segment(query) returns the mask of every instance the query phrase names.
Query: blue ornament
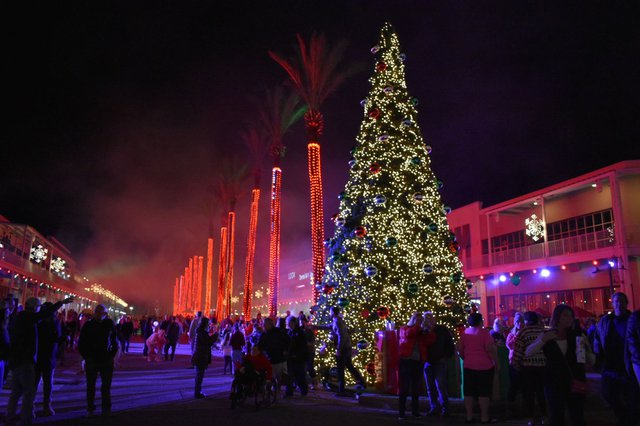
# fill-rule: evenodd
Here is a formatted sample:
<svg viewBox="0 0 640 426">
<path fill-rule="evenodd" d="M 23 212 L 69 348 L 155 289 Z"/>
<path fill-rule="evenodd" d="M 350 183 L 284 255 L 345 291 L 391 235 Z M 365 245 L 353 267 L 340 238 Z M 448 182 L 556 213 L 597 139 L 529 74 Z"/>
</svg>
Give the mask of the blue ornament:
<svg viewBox="0 0 640 426">
<path fill-rule="evenodd" d="M 442 211 L 446 214 L 448 215 L 449 214 L 452 212 L 452 208 L 449 206 L 443 206 Z"/>
<path fill-rule="evenodd" d="M 393 237 L 388 237 L 385 242 L 385 244 L 389 247 L 393 247 L 398 244 L 396 243 L 398 242 L 397 238 Z"/>
<path fill-rule="evenodd" d="M 337 226 L 341 226 L 340 227 L 344 226 L 345 222 L 346 222 L 345 218 L 339 217 L 338 217 L 335 222 Z"/>
<path fill-rule="evenodd" d="M 424 195 L 420 193 L 415 193 L 413 196 L 414 201 L 417 203 L 422 203 L 424 199 Z"/>
<path fill-rule="evenodd" d="M 414 123 L 409 119 L 407 118 L 403 120 L 402 123 L 403 126 L 408 127 L 412 125 Z"/>
<path fill-rule="evenodd" d="M 349 305 L 349 300 L 346 298 L 341 298 L 343 297 L 339 298 L 338 299 L 337 303 L 340 307 L 344 307 L 343 308 Z"/>
<path fill-rule="evenodd" d="M 363 107 L 365 107 L 366 103 L 367 103 L 367 99 L 365 99 L 367 98 L 363 99 L 360 101 L 360 105 Z"/>
<path fill-rule="evenodd" d="M 358 341 L 356 345 L 359 350 L 363 350 L 369 347 L 371 345 L 367 341 L 363 339 L 363 340 Z"/>
<path fill-rule="evenodd" d="M 368 266 L 364 268 L 365 275 L 367 275 L 368 277 L 372 277 L 376 275 L 377 275 L 378 271 L 376 267 L 374 266 Z"/>
<path fill-rule="evenodd" d="M 437 232 L 438 228 L 438 225 L 435 223 L 430 223 L 428 226 L 428 228 L 429 232 L 433 233 Z"/>
<path fill-rule="evenodd" d="M 354 159 L 350 159 L 352 160 L 349 160 L 348 164 L 350 168 L 353 168 L 356 164 L 356 160 Z"/>
<path fill-rule="evenodd" d="M 374 197 L 374 203 L 380 205 L 378 204 L 383 204 L 386 202 L 386 198 L 384 195 L 380 194 L 379 194 Z"/>
<path fill-rule="evenodd" d="M 388 140 L 389 136 L 388 134 L 383 134 L 378 137 L 379 142 L 380 141 L 384 141 Z"/>
<path fill-rule="evenodd" d="M 426 145 L 426 150 L 428 154 L 431 154 L 432 150 L 432 147 L 430 145 Z"/>
<path fill-rule="evenodd" d="M 372 54 L 376 54 L 380 49 L 381 48 L 377 45 L 375 46 L 373 46 L 370 50 Z"/>
<path fill-rule="evenodd" d="M 403 62 L 407 61 L 406 60 L 406 54 L 402 53 L 399 54 L 399 59 Z"/>
<path fill-rule="evenodd" d="M 391 94 L 393 92 L 393 88 L 392 86 L 388 86 L 384 88 L 383 91 L 386 94 Z"/>
<path fill-rule="evenodd" d="M 437 178 L 436 183 L 438 189 L 442 189 L 444 184 L 442 183 L 444 182 L 439 179 L 438 180 Z"/>
<path fill-rule="evenodd" d="M 433 269 L 432 265 L 428 264 L 424 264 L 423 267 L 423 272 L 428 275 L 432 274 L 433 273 Z"/>
</svg>

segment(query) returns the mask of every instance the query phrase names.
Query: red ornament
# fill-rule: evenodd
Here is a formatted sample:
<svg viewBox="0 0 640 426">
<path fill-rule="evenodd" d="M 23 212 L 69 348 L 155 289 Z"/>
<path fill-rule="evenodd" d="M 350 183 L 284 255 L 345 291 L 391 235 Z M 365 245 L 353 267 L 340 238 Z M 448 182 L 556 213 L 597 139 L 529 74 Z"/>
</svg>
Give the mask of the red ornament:
<svg viewBox="0 0 640 426">
<path fill-rule="evenodd" d="M 336 213 L 331 216 L 331 220 L 334 221 L 339 217 L 339 213 Z"/>
<path fill-rule="evenodd" d="M 378 108 L 374 108 L 376 109 L 371 110 L 368 115 L 372 118 L 375 119 L 379 118 L 380 114 L 380 110 Z"/>
<path fill-rule="evenodd" d="M 323 288 L 323 293 L 328 294 L 329 294 L 333 291 L 334 287 L 326 285 Z"/>
<path fill-rule="evenodd" d="M 362 226 L 359 226 L 355 228 L 355 235 L 360 238 L 363 238 L 367 233 L 366 228 Z"/>
<path fill-rule="evenodd" d="M 379 62 L 376 67 L 376 68 L 378 71 L 382 71 L 386 70 L 387 66 L 387 64 L 383 62 Z"/>
<path fill-rule="evenodd" d="M 375 376 L 376 372 L 376 367 L 374 362 L 371 362 L 367 364 L 366 369 L 367 373 L 373 376 Z"/>
<path fill-rule="evenodd" d="M 369 170 L 371 173 L 376 174 L 381 171 L 381 167 L 379 163 L 374 163 L 370 166 Z"/>
<path fill-rule="evenodd" d="M 366 309 L 363 309 L 361 313 L 362 317 L 366 319 L 367 318 L 370 316 L 370 311 Z"/>
<path fill-rule="evenodd" d="M 458 242 L 454 241 L 453 241 L 449 243 L 449 248 L 451 252 L 456 253 L 460 250 L 460 246 Z"/>
<path fill-rule="evenodd" d="M 379 317 L 383 319 L 389 316 L 390 313 L 389 308 L 385 307 L 380 307 L 377 309 L 377 313 Z"/>
</svg>

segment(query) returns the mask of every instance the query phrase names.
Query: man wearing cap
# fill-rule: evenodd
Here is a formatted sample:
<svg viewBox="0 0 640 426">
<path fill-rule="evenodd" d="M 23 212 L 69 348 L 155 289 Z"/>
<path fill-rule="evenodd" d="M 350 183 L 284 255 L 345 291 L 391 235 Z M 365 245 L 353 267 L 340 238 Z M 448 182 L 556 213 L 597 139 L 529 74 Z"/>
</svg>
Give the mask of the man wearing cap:
<svg viewBox="0 0 640 426">
<path fill-rule="evenodd" d="M 38 349 L 38 331 L 37 324 L 57 310 L 64 304 L 71 303 L 75 298 L 70 297 L 40 309 L 41 305 L 39 298 L 32 297 L 26 301 L 24 310 L 16 315 L 15 319 L 10 325 L 9 330 L 11 345 L 11 350 L 9 356 L 9 363 L 13 380 L 12 390 L 7 409 L 7 419 L 9 423 L 17 420 L 16 414 L 18 401 L 22 396 L 22 406 L 20 414 L 21 425 L 28 425 L 32 423 L 33 417 L 33 407 L 36 389 L 35 368 Z"/>
</svg>

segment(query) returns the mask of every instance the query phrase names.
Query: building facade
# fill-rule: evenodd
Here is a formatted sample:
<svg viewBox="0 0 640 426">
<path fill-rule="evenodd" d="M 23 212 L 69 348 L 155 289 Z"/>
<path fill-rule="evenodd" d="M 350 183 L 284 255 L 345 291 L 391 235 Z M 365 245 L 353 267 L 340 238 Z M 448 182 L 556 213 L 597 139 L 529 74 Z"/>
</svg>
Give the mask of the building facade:
<svg viewBox="0 0 640 426">
<path fill-rule="evenodd" d="M 450 227 L 455 233 L 461 248 L 459 253 L 465 274 L 473 284 L 470 290 L 471 297 L 489 323 L 497 316 L 511 316 L 516 311 L 534 310 L 548 317 L 556 305 L 563 303 L 572 305 L 580 318 L 596 317 L 611 310 L 611 292 L 622 291 L 628 295 L 631 309 L 640 308 L 640 160 L 621 162 L 487 208 L 476 202 L 454 210 L 448 217 Z"/>
</svg>

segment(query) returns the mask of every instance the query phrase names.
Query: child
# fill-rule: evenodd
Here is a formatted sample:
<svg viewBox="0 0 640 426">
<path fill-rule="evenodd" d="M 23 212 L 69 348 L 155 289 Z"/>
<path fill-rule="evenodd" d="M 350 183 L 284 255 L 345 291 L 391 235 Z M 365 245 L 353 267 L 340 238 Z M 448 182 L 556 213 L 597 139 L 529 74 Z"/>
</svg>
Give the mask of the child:
<svg viewBox="0 0 640 426">
<path fill-rule="evenodd" d="M 224 370 L 223 374 L 227 375 L 227 367 L 229 370 L 229 374 L 233 373 L 232 372 L 232 359 L 231 355 L 232 353 L 232 349 L 230 343 L 230 332 L 225 337 L 221 346 L 223 354 L 224 360 Z"/>
<path fill-rule="evenodd" d="M 146 340 L 146 344 L 148 348 L 148 354 L 147 361 L 150 362 L 158 361 L 161 359 L 156 359 L 157 354 L 161 353 L 162 348 L 163 348 L 167 341 L 165 335 L 165 330 L 158 327 L 154 333 Z"/>
</svg>

